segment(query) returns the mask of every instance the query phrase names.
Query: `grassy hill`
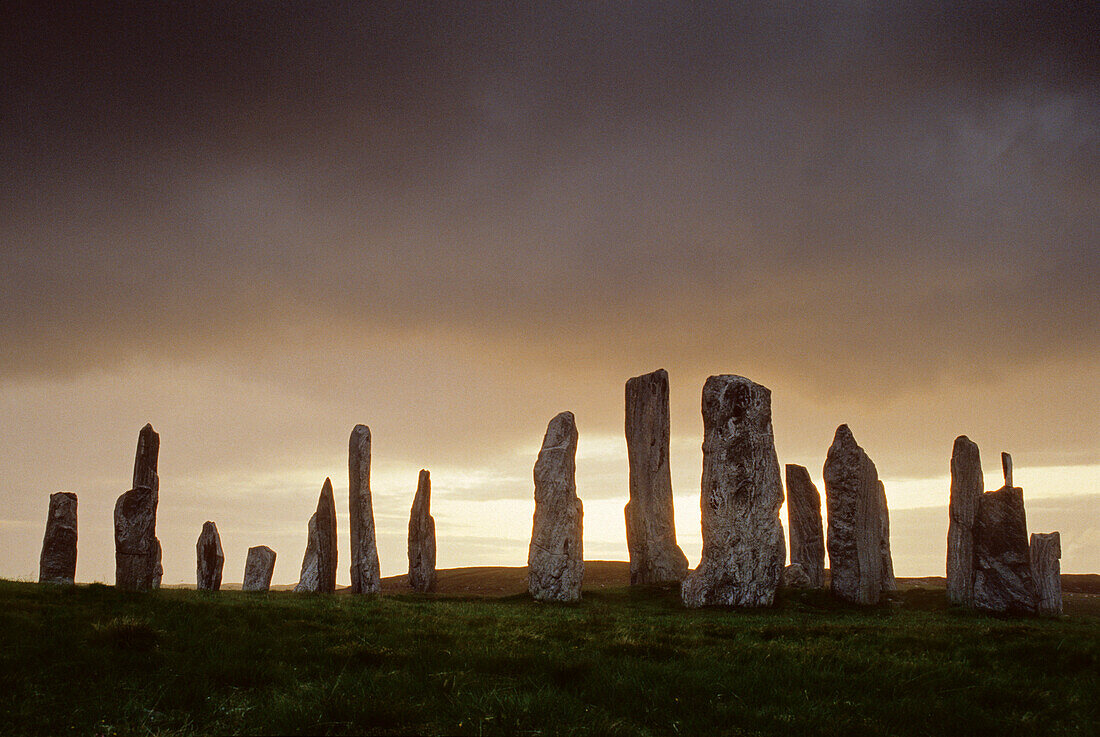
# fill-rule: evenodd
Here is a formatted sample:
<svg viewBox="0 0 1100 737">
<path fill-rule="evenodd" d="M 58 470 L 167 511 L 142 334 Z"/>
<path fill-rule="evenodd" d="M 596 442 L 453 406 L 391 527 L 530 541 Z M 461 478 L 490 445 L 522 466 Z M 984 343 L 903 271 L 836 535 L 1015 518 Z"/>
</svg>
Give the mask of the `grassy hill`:
<svg viewBox="0 0 1100 737">
<path fill-rule="evenodd" d="M 840 605 L 825 592 L 783 591 L 777 607 L 764 611 L 684 610 L 673 587 L 622 586 L 623 564 L 592 563 L 583 602 L 572 606 L 537 605 L 522 594 L 489 597 L 522 589 L 522 568 L 460 569 L 440 572 L 441 593 L 426 597 L 394 592 L 375 598 L 173 590 L 136 595 L 100 585 L 57 587 L 0 581 L 0 731 L 14 734 L 407 733 L 478 734 L 642 734 L 1091 735 L 1100 717 L 1100 597 L 1086 593 L 1067 594 L 1067 617 L 1056 619 L 1001 619 L 948 608 L 934 579 L 909 581 L 889 603 L 867 610 Z M 387 592 L 401 591 L 401 580 L 388 579 Z"/>
</svg>

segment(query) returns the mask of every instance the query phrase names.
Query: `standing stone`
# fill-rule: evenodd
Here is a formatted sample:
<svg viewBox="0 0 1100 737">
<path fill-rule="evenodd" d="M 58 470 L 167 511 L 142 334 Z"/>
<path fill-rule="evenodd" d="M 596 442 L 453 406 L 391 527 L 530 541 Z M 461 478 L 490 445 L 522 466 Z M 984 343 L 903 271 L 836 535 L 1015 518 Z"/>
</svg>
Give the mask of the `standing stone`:
<svg viewBox="0 0 1100 737">
<path fill-rule="evenodd" d="M 159 485 L 158 464 L 160 443 L 159 434 L 156 433 L 151 424 L 147 423 L 139 433 L 133 475 L 132 488 L 149 487 L 153 492 L 153 512 L 155 517 L 157 507 L 159 503 Z M 155 558 L 154 569 L 151 580 L 151 588 L 160 588 L 163 573 L 161 544 L 154 534 Z"/>
<path fill-rule="evenodd" d="M 320 494 L 316 510 L 308 524 L 308 538 L 300 575 L 300 580 L 293 591 L 298 592 L 333 593 L 335 590 L 337 567 L 336 511 L 331 480 L 326 478 Z"/>
<path fill-rule="evenodd" d="M 431 485 L 429 471 L 420 470 L 418 484 L 411 510 L 408 531 L 408 553 L 409 567 L 408 578 L 409 584 L 414 590 L 424 593 L 434 591 L 436 581 L 436 546 L 434 518 L 430 514 Z"/>
<path fill-rule="evenodd" d="M 667 371 L 660 369 L 652 373 L 632 378 L 625 383 L 625 427 L 629 467 L 629 501 L 625 507 L 626 533 L 630 559 L 630 581 L 632 585 L 684 580 L 688 570 L 688 561 L 676 541 L 672 487 L 669 462 L 670 428 L 669 387 Z"/>
<path fill-rule="evenodd" d="M 807 469 L 801 465 L 787 464 L 785 468 L 787 495 L 787 507 L 791 554 L 791 565 L 798 565 L 806 579 L 806 583 L 800 585 L 816 588 L 824 587 L 824 563 L 825 547 L 819 491 L 812 482 Z"/>
<path fill-rule="evenodd" d="M 380 569 L 377 548 L 370 484 L 371 434 L 369 427 L 361 424 L 355 426 L 351 434 L 349 444 L 349 481 L 351 560 L 351 592 L 359 594 L 373 594 L 381 591 Z"/>
<path fill-rule="evenodd" d="M 77 548 L 77 495 L 70 492 L 58 492 L 50 495 L 50 500 L 46 528 L 40 558 L 39 583 L 73 584 L 75 579 Z"/>
<path fill-rule="evenodd" d="M 205 521 L 202 530 L 196 544 L 197 558 L 197 590 L 219 591 L 221 584 L 224 560 L 224 556 L 218 531 L 214 521 Z"/>
<path fill-rule="evenodd" d="M 827 547 L 829 552 L 831 575 L 831 589 L 836 596 L 850 602 L 867 605 L 878 603 L 884 587 L 882 536 L 883 532 L 883 493 L 879 486 L 876 467 L 856 441 L 848 426 L 842 423 L 837 429 L 823 469 L 828 515 Z"/>
<path fill-rule="evenodd" d="M 877 484 L 880 502 L 880 519 L 881 525 L 880 548 L 882 575 L 882 592 L 897 591 L 896 580 L 893 567 L 890 543 L 890 530 L 888 504 L 883 482 L 879 479 Z"/>
<path fill-rule="evenodd" d="M 682 600 L 689 608 L 710 605 L 771 606 L 783 573 L 786 554 L 784 534 L 779 517 L 783 493 L 771 422 L 770 390 L 743 377 L 731 375 L 709 376 L 701 393 L 704 430 L 701 489 L 702 553 L 700 564 L 682 583 Z"/>
<path fill-rule="evenodd" d="M 1050 533 L 1033 533 L 1030 538 L 1030 554 L 1032 575 L 1038 593 L 1037 608 L 1039 614 L 1060 615 L 1063 609 L 1059 559 L 1061 555 L 1059 531 Z"/>
<path fill-rule="evenodd" d="M 1022 492 L 1020 488 L 1006 486 L 996 491 L 984 493 L 980 498 L 974 531 L 975 554 L 974 605 L 980 609 L 993 612 L 1016 614 L 1032 614 L 1036 611 L 1037 593 L 1031 573 L 1031 557 Z"/>
<path fill-rule="evenodd" d="M 117 499 L 114 511 L 114 521 L 116 564 L 116 586 L 123 589 L 144 591 L 153 588 L 158 561 L 159 543 L 155 536 L 156 510 L 157 505 L 156 494 L 152 488 L 144 486 L 128 490 Z"/>
<path fill-rule="evenodd" d="M 528 562 L 528 585 L 530 594 L 538 601 L 575 601 L 580 599 L 584 568 L 582 543 L 583 507 L 576 493 L 575 476 L 575 458 L 579 437 L 572 412 L 562 412 L 550 421 L 533 471 L 535 508 Z"/>
<path fill-rule="evenodd" d="M 1013 465 L 1011 455 L 1006 452 L 1001 452 L 1002 467 L 1005 487 L 1013 488 Z"/>
<path fill-rule="evenodd" d="M 242 591 L 248 591 L 265 592 L 269 590 L 273 574 L 276 557 L 276 552 L 266 546 L 256 546 L 248 549 L 242 586 Z"/>
<path fill-rule="evenodd" d="M 947 597 L 950 602 L 965 606 L 973 606 L 974 562 L 974 528 L 979 503 L 984 490 L 984 482 L 978 446 L 965 435 L 960 435 L 954 442 L 950 466 L 951 476 L 946 574 L 947 580 Z"/>
</svg>

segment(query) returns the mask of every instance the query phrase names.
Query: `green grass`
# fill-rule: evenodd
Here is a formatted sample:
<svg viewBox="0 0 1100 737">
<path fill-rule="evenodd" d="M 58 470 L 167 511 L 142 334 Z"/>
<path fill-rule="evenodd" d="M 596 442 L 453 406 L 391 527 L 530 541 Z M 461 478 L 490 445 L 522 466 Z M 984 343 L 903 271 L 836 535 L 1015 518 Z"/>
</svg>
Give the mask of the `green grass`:
<svg viewBox="0 0 1100 737">
<path fill-rule="evenodd" d="M 372 733 L 665 735 L 670 734 L 981 735 L 1092 734 L 1100 720 L 1100 607 L 1082 595 L 1068 618 L 1013 620 L 981 616 L 943 606 L 943 591 L 907 591 L 882 609 L 858 610 L 839 605 L 824 592 L 786 592 L 777 608 L 765 611 L 683 610 L 671 588 L 617 589 L 589 592 L 578 606 L 537 605 L 523 596 L 492 600 L 390 596 L 374 598 L 170 590 L 138 595 L 99 585 L 62 587 L 0 581 L 0 732 L 22 734 Z"/>
</svg>

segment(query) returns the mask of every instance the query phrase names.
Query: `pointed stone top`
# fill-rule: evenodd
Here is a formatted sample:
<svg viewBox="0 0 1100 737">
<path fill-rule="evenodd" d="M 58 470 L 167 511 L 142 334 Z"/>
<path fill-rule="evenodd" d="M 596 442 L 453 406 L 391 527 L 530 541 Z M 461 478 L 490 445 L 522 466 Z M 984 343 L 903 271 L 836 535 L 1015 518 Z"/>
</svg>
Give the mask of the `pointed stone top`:
<svg viewBox="0 0 1100 737">
<path fill-rule="evenodd" d="M 795 477 L 802 479 L 809 480 L 810 478 L 809 473 L 807 468 L 801 465 L 795 464 L 785 464 L 785 474 L 788 479 Z"/>
<path fill-rule="evenodd" d="M 1013 487 L 1013 465 L 1011 455 L 1006 452 L 1002 452 L 1001 456 L 1004 478 L 1005 487 Z"/>
<path fill-rule="evenodd" d="M 147 433 L 155 433 L 154 429 L 151 423 L 146 423 L 140 432 Z"/>
<path fill-rule="evenodd" d="M 834 445 L 840 443 L 858 445 L 851 430 L 847 424 L 841 424 L 837 429 L 834 436 Z"/>
<path fill-rule="evenodd" d="M 332 484 L 330 478 L 326 477 L 322 489 L 322 494 L 333 494 Z"/>
</svg>

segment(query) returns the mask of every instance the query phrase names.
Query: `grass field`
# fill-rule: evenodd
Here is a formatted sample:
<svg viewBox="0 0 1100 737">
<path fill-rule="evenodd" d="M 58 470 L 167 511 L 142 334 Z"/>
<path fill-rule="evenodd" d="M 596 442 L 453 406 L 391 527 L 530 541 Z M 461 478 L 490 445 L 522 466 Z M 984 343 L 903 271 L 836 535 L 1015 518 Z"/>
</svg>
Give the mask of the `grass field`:
<svg viewBox="0 0 1100 737">
<path fill-rule="evenodd" d="M 521 594 L 503 597 L 391 594 L 375 598 L 171 590 L 136 595 L 100 585 L 61 587 L 0 581 L 0 731 L 18 734 L 396 733 L 491 734 L 712 734 L 943 735 L 1094 734 L 1100 721 L 1100 597 L 1068 593 L 1067 616 L 1059 619 L 997 619 L 945 607 L 942 589 L 911 587 L 880 608 L 861 611 L 838 604 L 825 592 L 784 591 L 778 606 L 767 611 L 683 610 L 673 587 L 591 587 L 577 606 L 536 605 Z"/>
</svg>

